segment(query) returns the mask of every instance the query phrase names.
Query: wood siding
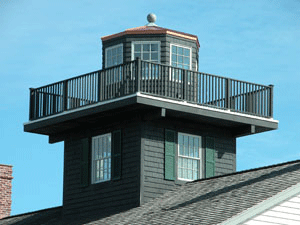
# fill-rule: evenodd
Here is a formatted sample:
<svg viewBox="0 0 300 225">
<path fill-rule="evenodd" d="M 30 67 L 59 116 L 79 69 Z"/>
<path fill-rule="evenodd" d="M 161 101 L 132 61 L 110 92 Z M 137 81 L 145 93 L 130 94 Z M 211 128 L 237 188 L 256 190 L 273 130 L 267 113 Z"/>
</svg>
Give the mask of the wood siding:
<svg viewBox="0 0 300 225">
<path fill-rule="evenodd" d="M 251 225 L 272 224 L 300 224 L 300 194 L 299 194 L 295 196 L 286 201 L 285 201 L 278 205 L 256 216 L 250 220 L 242 224 L 247 225 Z"/>
<path fill-rule="evenodd" d="M 164 176 L 164 159 L 165 155 L 164 148 L 164 135 L 165 129 L 171 129 L 177 132 L 181 132 L 196 135 L 203 137 L 209 136 L 214 137 L 215 143 L 215 176 L 235 172 L 236 170 L 236 140 L 229 132 L 220 128 L 212 127 L 211 126 L 185 122 L 180 122 L 179 120 L 167 121 L 157 123 L 153 122 L 146 122 L 142 127 L 142 159 L 141 190 L 141 204 L 145 203 L 152 199 L 157 197 L 166 192 L 173 189 L 177 185 L 185 183 L 177 180 L 175 181 L 166 180 Z"/>
<path fill-rule="evenodd" d="M 149 123 L 143 125 L 142 138 L 143 166 L 143 172 L 142 177 L 143 181 L 142 192 L 142 197 L 141 204 L 148 202 L 150 200 L 159 196 L 167 191 L 172 190 L 176 185 L 174 181 L 164 179 L 164 162 L 165 154 L 164 150 L 165 146 L 164 139 L 164 127 L 158 127 Z"/>
<path fill-rule="evenodd" d="M 140 132 L 139 125 L 135 123 L 136 124 L 127 124 L 127 127 L 121 128 L 122 136 L 122 170 L 121 179 L 94 184 L 90 184 L 86 187 L 82 187 L 80 180 L 80 164 L 82 147 L 81 140 L 76 138 L 72 137 L 65 141 L 64 191 L 63 198 L 63 205 L 64 217 L 67 218 L 70 216 L 81 216 L 95 214 L 99 216 L 112 214 L 139 206 L 140 197 L 139 193 L 140 165 Z M 115 128 L 92 131 L 90 136 L 94 136 L 108 132 L 112 132 L 121 127 Z"/>
</svg>

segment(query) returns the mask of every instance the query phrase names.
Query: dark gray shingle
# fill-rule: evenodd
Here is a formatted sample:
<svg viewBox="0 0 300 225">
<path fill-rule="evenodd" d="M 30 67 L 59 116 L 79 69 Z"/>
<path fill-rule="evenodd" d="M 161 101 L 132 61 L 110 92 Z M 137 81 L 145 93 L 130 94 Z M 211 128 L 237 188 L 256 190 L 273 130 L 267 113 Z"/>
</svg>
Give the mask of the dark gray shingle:
<svg viewBox="0 0 300 225">
<path fill-rule="evenodd" d="M 0 220 L 0 225 L 9 224 L 70 224 L 99 224 L 103 225 L 122 224 L 134 224 L 138 225 L 145 224 L 200 224 L 207 225 L 218 224 L 259 203 L 300 182 L 300 160 L 296 161 L 245 171 L 244 171 L 217 177 L 195 181 L 178 187 L 151 201 L 140 207 L 134 208 L 125 212 L 100 219 L 95 215 L 88 218 L 75 219 L 74 221 L 62 221 L 61 211 L 62 207 L 53 208 L 20 215 L 6 218 Z"/>
</svg>

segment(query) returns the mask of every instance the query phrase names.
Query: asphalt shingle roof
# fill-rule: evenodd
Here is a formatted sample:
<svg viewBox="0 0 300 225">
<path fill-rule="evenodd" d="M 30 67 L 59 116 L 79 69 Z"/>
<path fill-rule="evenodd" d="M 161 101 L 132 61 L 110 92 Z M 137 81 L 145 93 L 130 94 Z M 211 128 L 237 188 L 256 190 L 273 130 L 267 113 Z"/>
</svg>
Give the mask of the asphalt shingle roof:
<svg viewBox="0 0 300 225">
<path fill-rule="evenodd" d="M 241 172 L 209 179 L 192 182 L 177 188 L 150 202 L 140 207 L 96 221 L 87 224 L 198 224 L 205 225 L 218 224 L 259 203 L 300 182 L 300 160 L 288 163 Z"/>
<path fill-rule="evenodd" d="M 205 225 L 218 224 L 263 201 L 300 182 L 300 160 L 296 161 L 234 173 L 222 176 L 191 182 L 176 188 L 172 191 L 166 193 L 160 197 L 149 202 L 140 207 L 134 208 L 130 210 L 104 218 L 100 218 L 94 217 L 86 218 L 81 221 L 68 221 L 68 224 L 110 224 L 139 224 L 201 224 Z M 44 215 L 47 210 L 32 213 L 36 219 L 40 217 L 41 221 L 46 221 L 39 223 L 26 223 L 31 218 L 26 214 L 0 220 L 0 225 L 5 224 L 64 224 L 61 219 L 61 208 L 49 209 L 49 215 Z M 47 219 L 52 212 L 54 217 L 46 223 Z M 13 223 L 13 220 L 18 221 L 18 223 Z"/>
</svg>

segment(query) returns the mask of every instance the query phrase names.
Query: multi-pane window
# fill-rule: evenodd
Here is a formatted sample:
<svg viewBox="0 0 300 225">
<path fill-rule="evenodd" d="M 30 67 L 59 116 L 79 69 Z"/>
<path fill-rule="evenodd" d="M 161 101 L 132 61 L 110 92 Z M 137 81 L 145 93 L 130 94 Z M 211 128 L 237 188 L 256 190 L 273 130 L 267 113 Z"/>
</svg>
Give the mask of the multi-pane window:
<svg viewBox="0 0 300 225">
<path fill-rule="evenodd" d="M 105 50 L 106 57 L 105 58 L 105 68 L 106 68 L 121 64 L 123 63 L 123 44 L 121 44 L 114 46 L 110 47 Z"/>
<path fill-rule="evenodd" d="M 154 42 L 133 42 L 132 45 L 132 60 L 136 59 L 138 57 L 144 60 L 153 62 L 158 63 L 160 62 L 160 42 L 156 41 Z"/>
<path fill-rule="evenodd" d="M 178 133 L 178 167 L 177 165 L 178 171 L 178 179 L 185 180 L 193 180 L 200 179 L 201 177 L 201 170 L 200 168 L 202 167 L 201 162 L 201 137 L 180 133 Z"/>
<path fill-rule="evenodd" d="M 191 48 L 184 47 L 171 44 L 171 66 L 172 66 L 185 69 L 191 69 Z"/>
<path fill-rule="evenodd" d="M 111 180 L 111 146 L 112 148 L 111 139 L 111 135 L 110 133 L 108 134 L 100 135 L 92 138 L 92 183 L 96 183 Z"/>
</svg>

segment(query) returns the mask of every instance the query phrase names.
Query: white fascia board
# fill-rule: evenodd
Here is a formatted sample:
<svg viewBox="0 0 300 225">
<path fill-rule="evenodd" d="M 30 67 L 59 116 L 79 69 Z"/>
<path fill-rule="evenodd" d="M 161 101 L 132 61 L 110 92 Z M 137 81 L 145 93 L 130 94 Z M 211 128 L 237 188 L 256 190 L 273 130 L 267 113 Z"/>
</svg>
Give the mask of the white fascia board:
<svg viewBox="0 0 300 225">
<path fill-rule="evenodd" d="M 156 100 L 158 100 L 162 102 L 167 102 L 190 107 L 202 109 L 210 111 L 225 113 L 226 114 L 239 116 L 248 118 L 260 120 L 270 122 L 277 123 L 278 125 L 279 121 L 277 120 L 272 119 L 274 118 L 268 118 L 260 117 L 243 113 L 235 112 L 231 111 L 228 109 L 219 109 L 217 108 L 200 105 L 198 105 L 195 103 L 189 103 L 185 101 L 179 100 L 175 100 L 157 97 L 137 92 L 137 96 L 140 97 Z"/>
<path fill-rule="evenodd" d="M 270 209 L 275 206 L 283 202 L 300 193 L 300 183 L 297 184 L 279 193 L 274 196 L 269 198 L 258 204 L 250 208 L 231 218 L 227 220 L 220 224 L 221 225 L 234 225 L 239 224 L 245 222 L 250 219 L 251 219 L 256 216 L 265 211 Z"/>
<path fill-rule="evenodd" d="M 82 111 L 93 108 L 97 108 L 97 107 L 111 103 L 120 101 L 126 99 L 134 97 L 138 96 L 137 95 L 137 93 L 135 93 L 133 94 L 121 97 L 116 98 L 114 99 L 108 100 L 101 102 L 100 102 L 93 104 L 87 105 L 77 108 L 69 110 L 64 111 L 54 115 L 49 116 L 31 121 L 23 123 L 24 127 L 26 125 L 35 123 L 47 120 L 54 118 L 61 117 L 68 114 L 76 112 Z"/>
</svg>

